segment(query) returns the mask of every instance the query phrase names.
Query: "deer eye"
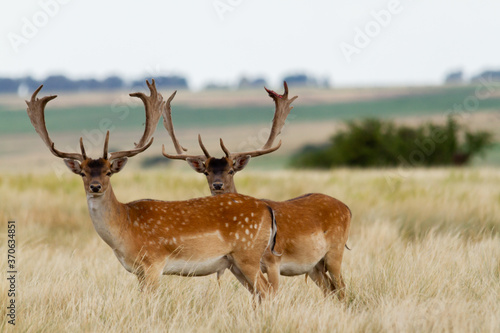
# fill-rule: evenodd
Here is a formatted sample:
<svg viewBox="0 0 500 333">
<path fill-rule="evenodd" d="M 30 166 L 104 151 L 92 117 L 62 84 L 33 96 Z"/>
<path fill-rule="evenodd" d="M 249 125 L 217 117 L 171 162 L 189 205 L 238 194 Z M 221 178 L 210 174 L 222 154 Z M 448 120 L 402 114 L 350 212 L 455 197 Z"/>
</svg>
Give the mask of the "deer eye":
<svg viewBox="0 0 500 333">
<path fill-rule="evenodd" d="M 83 177 L 85 177 L 85 173 L 81 172 L 80 175 Z"/>
<path fill-rule="evenodd" d="M 205 171 L 204 174 L 204 175 L 208 176 L 209 174 L 209 173 Z"/>
<path fill-rule="evenodd" d="M 235 173 L 234 170 L 230 170 L 228 173 L 230 174 L 228 175 L 233 175 Z"/>
<path fill-rule="evenodd" d="M 107 176 L 111 176 L 112 174 L 112 172 L 110 171 L 105 175 Z"/>
</svg>

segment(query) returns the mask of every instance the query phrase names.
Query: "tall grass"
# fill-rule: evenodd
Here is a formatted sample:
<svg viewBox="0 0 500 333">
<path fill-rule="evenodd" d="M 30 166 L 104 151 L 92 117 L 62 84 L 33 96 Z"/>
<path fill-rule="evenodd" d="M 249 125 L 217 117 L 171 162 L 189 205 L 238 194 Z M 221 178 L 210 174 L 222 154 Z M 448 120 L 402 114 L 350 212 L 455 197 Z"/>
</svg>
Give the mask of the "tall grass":
<svg viewBox="0 0 500 333">
<path fill-rule="evenodd" d="M 203 332 L 211 331 L 298 332 L 414 331 L 497 332 L 500 328 L 500 171 L 492 169 L 437 169 L 406 172 L 365 170 L 312 172 L 296 171 L 258 173 L 243 173 L 235 176 L 239 192 L 281 201 L 308 192 L 321 192 L 334 196 L 349 205 L 354 214 L 349 242 L 352 250 L 345 253 L 343 271 L 348 287 L 346 301 L 340 302 L 334 298 L 324 298 L 312 281 L 304 282 L 304 277 L 284 278 L 277 298 L 254 309 L 250 294 L 227 272 L 218 285 L 215 276 L 194 278 L 164 276 L 157 294 L 138 293 L 136 278 L 125 270 L 93 229 L 88 215 L 83 187 L 78 177 L 69 174 L 61 181 L 52 174 L 3 174 L 0 178 L 0 233 L 1 237 L 0 256 L 6 258 L 6 221 L 12 219 L 17 220 L 18 268 L 17 324 L 14 330 L 8 323 L 4 312 L 7 305 L 6 260 L 1 259 L 0 308 L 0 330 L 34 332 Z M 142 198 L 182 199 L 209 194 L 203 177 L 189 172 L 151 171 L 143 174 L 126 169 L 113 178 L 113 185 L 119 199 L 124 202 Z"/>
</svg>

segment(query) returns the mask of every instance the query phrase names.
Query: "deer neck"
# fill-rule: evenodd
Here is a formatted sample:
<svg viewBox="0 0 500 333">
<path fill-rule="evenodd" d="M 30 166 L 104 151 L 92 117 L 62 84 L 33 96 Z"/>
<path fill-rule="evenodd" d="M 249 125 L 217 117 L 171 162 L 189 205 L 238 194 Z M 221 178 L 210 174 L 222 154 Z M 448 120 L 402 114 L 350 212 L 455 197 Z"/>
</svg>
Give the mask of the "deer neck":
<svg viewBox="0 0 500 333">
<path fill-rule="evenodd" d="M 238 193 L 235 186 L 233 178 L 230 183 L 230 185 L 227 190 L 226 193 Z"/>
<path fill-rule="evenodd" d="M 124 221 L 127 217 L 125 205 L 118 201 L 115 196 L 110 184 L 108 188 L 102 196 L 93 196 L 89 193 L 87 193 L 87 198 L 89 213 L 95 229 L 99 235 L 111 248 L 116 249 L 119 245 L 122 233 L 125 227 Z"/>
</svg>

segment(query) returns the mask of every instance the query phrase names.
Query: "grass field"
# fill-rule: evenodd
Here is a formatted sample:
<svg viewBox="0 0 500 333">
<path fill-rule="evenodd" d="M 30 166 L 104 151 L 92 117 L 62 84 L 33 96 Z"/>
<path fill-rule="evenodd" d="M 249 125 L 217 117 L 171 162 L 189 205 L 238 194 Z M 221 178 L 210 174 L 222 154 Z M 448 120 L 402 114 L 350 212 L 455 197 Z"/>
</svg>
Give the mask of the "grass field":
<svg viewBox="0 0 500 333">
<path fill-rule="evenodd" d="M 250 168 L 261 167 L 278 169 L 287 165 L 291 155 L 307 144 L 325 143 L 342 125 L 344 121 L 373 117 L 394 119 L 409 126 L 430 121 L 444 124 L 447 115 L 454 109 L 463 109 L 458 121 L 471 129 L 492 131 L 496 140 L 500 141 L 500 88 L 496 84 L 487 98 L 477 98 L 477 86 L 453 87 L 406 87 L 351 89 L 299 89 L 289 92 L 299 96 L 283 130 L 281 136 L 283 144 L 280 150 L 264 159 L 257 159 L 250 164 Z M 196 141 L 197 134 L 201 133 L 205 143 L 216 156 L 223 156 L 217 140 L 222 136 L 231 150 L 255 150 L 264 144 L 273 113 L 273 104 L 264 91 L 213 91 L 197 92 L 179 91 L 173 104 L 173 118 L 178 138 L 192 152 L 201 152 Z M 92 141 L 98 141 L 96 151 L 100 151 L 105 131 L 109 128 L 111 132 L 111 148 L 127 149 L 139 135 L 144 123 L 143 107 L 123 92 L 107 93 L 64 94 L 50 103 L 46 113 L 47 127 L 58 147 L 69 150 L 78 149 L 78 140 L 81 135 L 92 152 Z M 53 161 L 34 131 L 27 116 L 23 98 L 6 94 L 0 101 L 0 170 L 24 169 L 35 165 L 42 168 Z M 158 156 L 161 151 L 161 144 L 165 142 L 167 150 L 173 148 L 165 131 L 160 123 L 152 148 L 138 159 L 147 155 Z M 500 165 L 500 146 L 496 146 L 486 152 L 485 159 L 474 161 L 474 165 Z M 481 86 L 482 95 L 486 88 Z"/>
<path fill-rule="evenodd" d="M 334 96 L 345 94 L 342 90 L 324 90 L 322 94 L 327 97 L 332 96 L 332 100 L 321 101 L 314 103 L 309 96 L 298 93 L 299 99 L 294 103 L 295 107 L 288 120 L 294 122 L 319 122 L 327 120 L 349 120 L 369 117 L 384 118 L 443 115 L 452 110 L 457 106 L 471 114 L 486 110 L 500 110 L 500 96 L 493 95 L 489 98 L 478 101 L 477 104 L 470 104 L 469 98 L 475 96 L 476 86 L 465 87 L 437 87 L 433 89 L 415 88 L 415 92 L 399 91 L 381 93 L 379 97 L 375 95 L 370 98 L 352 98 L 348 100 L 341 99 L 335 100 Z M 103 105 L 69 106 L 61 108 L 59 104 L 61 97 L 50 103 L 46 114 L 47 126 L 51 132 L 69 132 L 77 130 L 98 128 L 101 120 L 106 119 L 120 130 L 134 129 L 144 122 L 142 106 L 136 103 L 130 105 L 123 102 Z M 176 128 L 223 127 L 270 123 L 274 109 L 273 102 L 263 93 L 254 97 L 256 106 L 242 105 L 238 106 L 194 107 L 187 102 L 173 103 L 173 117 Z M 30 133 L 32 128 L 25 111 L 26 105 L 20 97 L 17 106 L 8 108 L 0 102 L 0 114 L 2 118 L 0 125 L 0 134 L 24 133 Z"/>
<path fill-rule="evenodd" d="M 0 202 L 0 256 L 6 257 L 6 220 L 15 219 L 17 228 L 18 305 L 15 331 L 6 323 L 7 281 L 3 276 L 0 285 L 0 331 L 28 332 L 234 332 L 238 331 L 265 332 L 498 332 L 500 328 L 500 170 L 484 168 L 461 169 L 371 170 L 296 171 L 246 172 L 235 177 L 239 192 L 281 201 L 308 192 L 320 192 L 334 196 L 349 205 L 354 215 L 348 244 L 352 249 L 344 254 L 343 273 L 348 286 L 346 302 L 324 297 L 310 279 L 306 285 L 304 277 L 284 278 L 277 298 L 254 309 L 248 292 L 227 272 L 218 287 L 215 277 L 187 278 L 168 276 L 162 278 L 159 293 L 139 294 L 135 277 L 123 269 L 109 248 L 94 231 L 88 214 L 81 179 L 73 175 L 64 175 L 61 180 L 51 172 L 7 172 L 0 175 L 2 198 Z M 122 202 L 148 197 L 168 200 L 183 199 L 209 194 L 204 178 L 191 172 L 152 170 L 144 172 L 126 168 L 113 178 L 114 191 Z M 6 261 L 1 260 L 1 272 L 7 272 Z"/>
</svg>

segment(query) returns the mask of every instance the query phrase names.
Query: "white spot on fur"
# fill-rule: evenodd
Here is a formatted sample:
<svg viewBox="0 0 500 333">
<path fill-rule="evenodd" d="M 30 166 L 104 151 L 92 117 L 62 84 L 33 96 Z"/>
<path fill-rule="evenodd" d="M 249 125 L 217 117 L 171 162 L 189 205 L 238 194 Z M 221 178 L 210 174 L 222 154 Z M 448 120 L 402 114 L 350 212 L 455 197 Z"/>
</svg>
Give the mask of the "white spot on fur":
<svg viewBox="0 0 500 333">
<path fill-rule="evenodd" d="M 245 232 L 248 236 L 249 233 L 249 229 L 246 229 Z"/>
</svg>

